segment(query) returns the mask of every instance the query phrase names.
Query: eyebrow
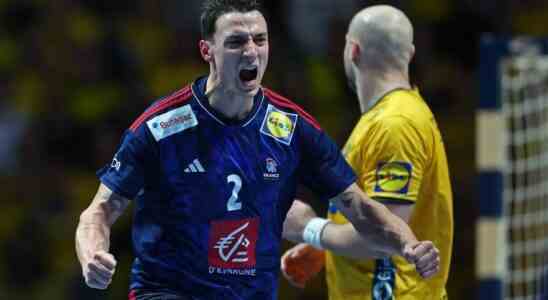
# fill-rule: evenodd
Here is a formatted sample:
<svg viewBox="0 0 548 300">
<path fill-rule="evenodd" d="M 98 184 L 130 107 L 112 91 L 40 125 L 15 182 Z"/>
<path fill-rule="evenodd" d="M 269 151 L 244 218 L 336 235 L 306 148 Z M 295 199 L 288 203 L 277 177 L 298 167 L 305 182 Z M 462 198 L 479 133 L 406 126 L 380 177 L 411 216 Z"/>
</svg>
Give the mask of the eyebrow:
<svg viewBox="0 0 548 300">
<path fill-rule="evenodd" d="M 241 31 L 238 31 L 231 33 L 226 37 L 226 39 L 237 38 L 241 38 L 246 37 L 250 34 L 247 32 Z M 264 32 L 252 33 L 251 34 L 254 38 L 259 37 L 267 37 L 268 35 L 268 34 L 265 30 Z"/>
</svg>

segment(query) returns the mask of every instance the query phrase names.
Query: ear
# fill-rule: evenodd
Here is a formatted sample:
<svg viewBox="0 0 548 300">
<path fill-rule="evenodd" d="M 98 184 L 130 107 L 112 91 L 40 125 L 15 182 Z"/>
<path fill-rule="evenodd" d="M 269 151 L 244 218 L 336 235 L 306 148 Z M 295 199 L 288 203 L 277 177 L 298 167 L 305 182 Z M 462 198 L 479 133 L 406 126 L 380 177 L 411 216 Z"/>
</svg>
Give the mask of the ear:
<svg viewBox="0 0 548 300">
<path fill-rule="evenodd" d="M 350 45 L 351 48 L 350 49 L 351 60 L 356 64 L 358 64 L 361 58 L 361 48 L 359 44 L 355 42 L 352 41 Z"/>
<path fill-rule="evenodd" d="M 200 40 L 199 42 L 199 46 L 200 54 L 205 61 L 207 62 L 211 62 L 213 58 L 213 57 L 211 53 L 211 42 L 210 42 L 206 40 Z"/>
</svg>

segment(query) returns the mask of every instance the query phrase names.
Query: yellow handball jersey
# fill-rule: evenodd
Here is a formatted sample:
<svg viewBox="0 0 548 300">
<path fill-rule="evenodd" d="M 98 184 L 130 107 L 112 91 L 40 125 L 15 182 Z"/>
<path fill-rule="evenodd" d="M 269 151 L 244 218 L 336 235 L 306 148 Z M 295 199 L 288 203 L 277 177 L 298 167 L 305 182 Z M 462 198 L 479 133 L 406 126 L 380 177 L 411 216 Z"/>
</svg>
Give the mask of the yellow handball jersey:
<svg viewBox="0 0 548 300">
<path fill-rule="evenodd" d="M 427 280 L 422 279 L 413 266 L 398 256 L 383 260 L 358 260 L 334 255 L 330 252 L 326 252 L 326 271 L 330 300 L 383 299 L 411 300 L 446 299 L 445 285 L 448 277 L 451 255 L 453 231 L 452 195 L 445 151 L 442 138 L 433 115 L 417 90 L 399 90 L 392 91 L 384 96 L 367 112 L 363 115 L 354 129 L 343 150 L 346 158 L 358 176 L 358 184 L 369 197 L 389 198 L 393 201 L 412 201 L 414 205 L 409 224 L 419 240 L 431 240 L 440 251 L 441 269 L 437 275 Z M 348 222 L 342 214 L 331 204 L 328 216 L 334 223 L 342 224 Z"/>
</svg>

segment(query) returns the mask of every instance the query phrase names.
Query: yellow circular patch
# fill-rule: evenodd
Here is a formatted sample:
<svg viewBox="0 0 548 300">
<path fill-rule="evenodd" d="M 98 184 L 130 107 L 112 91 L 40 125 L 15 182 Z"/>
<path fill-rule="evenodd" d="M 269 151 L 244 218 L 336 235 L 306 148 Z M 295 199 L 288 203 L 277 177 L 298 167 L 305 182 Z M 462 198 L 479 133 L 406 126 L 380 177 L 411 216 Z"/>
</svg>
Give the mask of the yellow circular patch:
<svg viewBox="0 0 548 300">
<path fill-rule="evenodd" d="M 389 192 L 398 192 L 406 187 L 410 179 L 410 172 L 404 165 L 393 163 L 387 163 L 380 167 L 377 174 L 377 183 L 380 188 L 384 191 Z"/>
<path fill-rule="evenodd" d="M 293 128 L 293 124 L 291 120 L 284 114 L 279 112 L 271 112 L 267 120 L 267 126 L 270 132 L 274 137 L 281 138 L 287 138 L 291 133 Z"/>
</svg>

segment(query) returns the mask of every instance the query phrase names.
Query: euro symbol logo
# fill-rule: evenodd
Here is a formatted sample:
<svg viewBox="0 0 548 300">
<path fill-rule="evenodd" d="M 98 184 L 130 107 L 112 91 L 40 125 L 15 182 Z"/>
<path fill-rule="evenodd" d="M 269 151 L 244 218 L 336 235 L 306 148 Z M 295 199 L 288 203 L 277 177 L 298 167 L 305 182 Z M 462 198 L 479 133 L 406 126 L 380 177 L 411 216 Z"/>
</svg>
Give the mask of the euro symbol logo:
<svg viewBox="0 0 548 300">
<path fill-rule="evenodd" d="M 215 244 L 214 248 L 218 249 L 219 256 L 223 261 L 228 262 L 229 260 L 233 262 L 244 262 L 248 261 L 247 251 L 238 251 L 241 246 L 247 248 L 250 244 L 249 240 L 245 236 L 245 234 L 240 234 L 243 230 L 247 228 L 249 224 L 249 221 L 236 229 L 225 237 L 223 237 Z"/>
</svg>

